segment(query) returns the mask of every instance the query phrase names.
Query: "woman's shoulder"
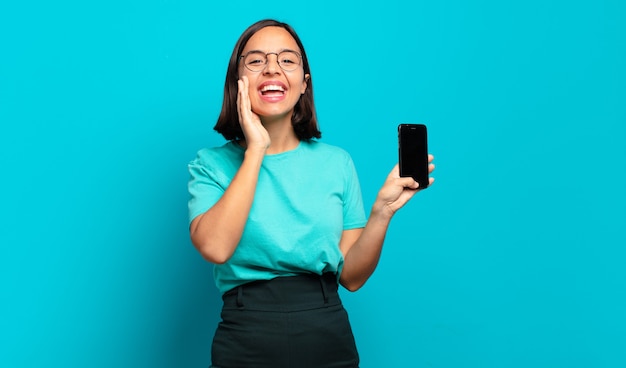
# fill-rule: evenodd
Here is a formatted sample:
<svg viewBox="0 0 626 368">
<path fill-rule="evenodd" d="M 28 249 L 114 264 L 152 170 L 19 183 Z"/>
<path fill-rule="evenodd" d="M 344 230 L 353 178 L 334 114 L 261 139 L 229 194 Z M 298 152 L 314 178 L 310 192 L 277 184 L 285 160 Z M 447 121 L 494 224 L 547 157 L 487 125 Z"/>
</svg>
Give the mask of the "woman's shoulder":
<svg viewBox="0 0 626 368">
<path fill-rule="evenodd" d="M 349 153 L 344 149 L 338 146 L 315 140 L 311 140 L 303 142 L 305 146 L 306 146 L 308 150 L 333 156 L 340 157 L 350 157 Z"/>
<path fill-rule="evenodd" d="M 219 165 L 231 161 L 237 161 L 243 159 L 243 150 L 237 143 L 230 141 L 220 146 L 203 148 L 198 151 L 195 158 L 191 162 L 191 164 L 198 164 L 206 166 L 210 166 Z"/>
</svg>

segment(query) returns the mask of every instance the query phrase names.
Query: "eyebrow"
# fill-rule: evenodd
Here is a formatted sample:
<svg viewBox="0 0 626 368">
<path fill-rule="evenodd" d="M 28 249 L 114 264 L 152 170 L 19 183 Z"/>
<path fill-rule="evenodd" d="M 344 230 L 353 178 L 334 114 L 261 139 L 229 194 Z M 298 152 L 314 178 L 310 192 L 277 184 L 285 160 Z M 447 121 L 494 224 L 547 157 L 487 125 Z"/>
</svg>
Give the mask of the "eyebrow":
<svg viewBox="0 0 626 368">
<path fill-rule="evenodd" d="M 250 53 L 262 53 L 264 54 L 273 53 L 275 52 L 266 52 L 262 50 L 254 49 L 255 50 L 251 50 L 245 53 L 242 53 L 242 55 Z M 287 51 L 294 52 L 300 54 L 302 54 L 301 53 L 295 50 L 289 49 L 281 49 L 282 50 L 278 50 L 276 53 L 279 53 Z"/>
</svg>

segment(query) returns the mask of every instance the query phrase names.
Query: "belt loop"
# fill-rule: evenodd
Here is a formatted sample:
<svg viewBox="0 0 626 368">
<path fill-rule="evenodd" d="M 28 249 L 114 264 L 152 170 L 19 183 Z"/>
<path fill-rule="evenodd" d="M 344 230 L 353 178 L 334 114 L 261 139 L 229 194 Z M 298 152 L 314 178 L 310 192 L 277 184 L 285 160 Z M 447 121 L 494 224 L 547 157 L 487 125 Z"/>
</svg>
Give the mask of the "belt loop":
<svg viewBox="0 0 626 368">
<path fill-rule="evenodd" d="M 319 280 L 321 285 L 323 297 L 324 299 L 324 304 L 328 304 L 329 299 L 328 294 L 328 292 L 324 277 L 320 275 Z"/>
<path fill-rule="evenodd" d="M 243 286 L 238 286 L 237 289 L 237 297 L 236 299 L 237 307 L 241 309 L 244 305 L 243 304 Z"/>
</svg>

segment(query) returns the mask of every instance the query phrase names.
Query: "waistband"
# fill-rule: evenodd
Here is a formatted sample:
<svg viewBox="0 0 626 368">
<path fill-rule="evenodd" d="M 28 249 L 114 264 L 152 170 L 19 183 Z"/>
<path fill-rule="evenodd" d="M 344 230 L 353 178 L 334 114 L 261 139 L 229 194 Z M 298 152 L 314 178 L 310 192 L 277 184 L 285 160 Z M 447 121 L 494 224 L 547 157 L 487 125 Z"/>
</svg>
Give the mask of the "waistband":
<svg viewBox="0 0 626 368">
<path fill-rule="evenodd" d="M 324 273 L 323 275 L 307 274 L 292 276 L 279 277 L 269 280 L 263 280 L 247 283 L 227 291 L 222 297 L 224 304 L 223 309 L 229 309 L 288 312 L 326 307 L 342 304 L 338 292 L 337 276 L 333 273 Z"/>
</svg>

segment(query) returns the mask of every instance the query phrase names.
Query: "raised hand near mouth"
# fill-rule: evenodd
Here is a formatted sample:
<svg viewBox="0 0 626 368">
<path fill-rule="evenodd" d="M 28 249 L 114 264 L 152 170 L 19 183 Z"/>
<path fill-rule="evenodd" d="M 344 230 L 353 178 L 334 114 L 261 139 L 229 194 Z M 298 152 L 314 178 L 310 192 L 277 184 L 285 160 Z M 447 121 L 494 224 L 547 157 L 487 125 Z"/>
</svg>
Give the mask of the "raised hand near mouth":
<svg viewBox="0 0 626 368">
<path fill-rule="evenodd" d="M 270 145 L 271 141 L 268 132 L 262 124 L 258 115 L 251 110 L 251 105 L 249 95 L 249 81 L 247 76 L 242 76 L 240 80 L 238 80 L 238 90 L 237 101 L 239 121 L 240 124 L 245 137 L 246 149 L 259 149 L 265 151 Z"/>
</svg>

